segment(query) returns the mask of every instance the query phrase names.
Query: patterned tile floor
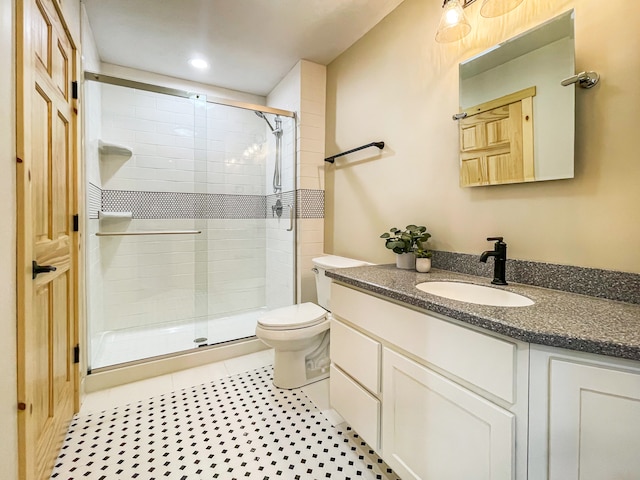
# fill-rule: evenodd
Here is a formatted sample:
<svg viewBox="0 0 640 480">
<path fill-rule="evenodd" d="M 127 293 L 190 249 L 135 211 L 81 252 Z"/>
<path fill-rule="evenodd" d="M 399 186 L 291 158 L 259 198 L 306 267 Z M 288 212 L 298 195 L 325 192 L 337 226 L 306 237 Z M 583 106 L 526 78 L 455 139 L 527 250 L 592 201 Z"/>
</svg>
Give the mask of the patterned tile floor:
<svg viewBox="0 0 640 480">
<path fill-rule="evenodd" d="M 280 390 L 271 385 L 272 367 L 261 368 L 100 412 L 76 416 L 71 425 L 52 475 L 52 479 L 89 479 L 93 480 L 130 479 L 177 479 L 181 480 L 230 479 L 370 479 L 397 480 L 397 476 L 345 423 L 334 427 L 301 390 Z"/>
</svg>

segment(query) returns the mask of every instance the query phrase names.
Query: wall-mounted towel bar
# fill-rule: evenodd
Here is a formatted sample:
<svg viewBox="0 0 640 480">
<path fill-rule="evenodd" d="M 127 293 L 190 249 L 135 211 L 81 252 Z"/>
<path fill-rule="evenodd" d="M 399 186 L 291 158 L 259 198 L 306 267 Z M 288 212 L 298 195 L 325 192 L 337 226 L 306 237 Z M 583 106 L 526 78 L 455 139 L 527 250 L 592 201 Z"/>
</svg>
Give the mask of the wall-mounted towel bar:
<svg viewBox="0 0 640 480">
<path fill-rule="evenodd" d="M 325 158 L 325 162 L 334 163 L 335 159 L 338 157 L 352 153 L 366 148 L 374 146 L 380 149 L 384 149 L 385 143 L 382 141 L 378 142 L 373 142 L 353 149 Z"/>
<path fill-rule="evenodd" d="M 95 236 L 131 236 L 154 235 L 194 235 L 202 233 L 201 230 L 169 230 L 165 231 L 138 231 L 102 232 L 97 232 Z"/>
</svg>

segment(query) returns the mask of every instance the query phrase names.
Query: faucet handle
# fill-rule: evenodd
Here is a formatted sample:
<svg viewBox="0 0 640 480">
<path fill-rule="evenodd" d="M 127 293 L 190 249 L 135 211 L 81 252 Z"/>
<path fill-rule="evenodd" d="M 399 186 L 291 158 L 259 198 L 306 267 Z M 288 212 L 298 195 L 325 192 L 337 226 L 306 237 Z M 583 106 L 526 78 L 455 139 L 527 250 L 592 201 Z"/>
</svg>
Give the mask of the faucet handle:
<svg viewBox="0 0 640 480">
<path fill-rule="evenodd" d="M 487 241 L 492 241 L 503 242 L 503 237 L 489 237 L 488 236 Z"/>
</svg>

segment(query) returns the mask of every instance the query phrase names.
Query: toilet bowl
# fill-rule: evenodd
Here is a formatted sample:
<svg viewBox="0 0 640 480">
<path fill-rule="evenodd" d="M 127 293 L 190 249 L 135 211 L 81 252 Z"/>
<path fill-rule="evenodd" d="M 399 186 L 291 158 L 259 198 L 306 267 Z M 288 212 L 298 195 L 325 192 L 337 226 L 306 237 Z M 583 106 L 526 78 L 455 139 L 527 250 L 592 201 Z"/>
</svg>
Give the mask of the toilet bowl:
<svg viewBox="0 0 640 480">
<path fill-rule="evenodd" d="M 256 329 L 256 336 L 266 344 L 274 349 L 274 371 L 273 382 L 276 387 L 286 389 L 294 389 L 328 377 L 330 361 L 329 354 L 330 302 L 330 291 L 331 279 L 323 274 L 326 269 L 344 268 L 366 265 L 369 263 L 342 257 L 330 255 L 313 259 L 318 301 L 319 305 L 309 302 L 280 308 L 269 311 L 259 318 Z"/>
</svg>

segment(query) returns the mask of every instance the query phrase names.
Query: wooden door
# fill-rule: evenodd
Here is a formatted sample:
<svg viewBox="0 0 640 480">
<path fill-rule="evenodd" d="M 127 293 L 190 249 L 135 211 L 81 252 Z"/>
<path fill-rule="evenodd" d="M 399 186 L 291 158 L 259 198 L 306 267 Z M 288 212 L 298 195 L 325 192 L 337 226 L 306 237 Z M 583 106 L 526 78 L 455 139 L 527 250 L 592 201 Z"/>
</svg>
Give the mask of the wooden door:
<svg viewBox="0 0 640 480">
<path fill-rule="evenodd" d="M 431 370 L 385 347 L 383 354 L 382 449 L 386 461 L 403 480 L 429 480 L 436 479 L 459 480 L 512 480 L 515 476 L 515 416 L 511 413 Z"/>
<path fill-rule="evenodd" d="M 640 478 L 640 370 L 633 371 L 586 364 L 568 360 L 552 358 L 549 364 L 549 454 L 549 480 L 587 480 L 606 479 L 633 480 Z"/>
<path fill-rule="evenodd" d="M 533 107 L 532 98 L 535 94 L 534 87 L 470 108 L 466 118 L 460 120 L 460 186 L 475 186 L 514 183 L 534 180 L 533 136 Z"/>
<path fill-rule="evenodd" d="M 73 231 L 73 221 L 77 118 L 71 87 L 76 73 L 76 53 L 57 0 L 24 0 L 17 2 L 17 136 L 18 266 L 18 406 L 20 477 L 24 479 L 48 478 L 76 406 L 76 366 L 73 361 L 76 330 L 75 238 Z M 53 267 L 57 270 L 34 276 L 34 264 Z"/>
</svg>

